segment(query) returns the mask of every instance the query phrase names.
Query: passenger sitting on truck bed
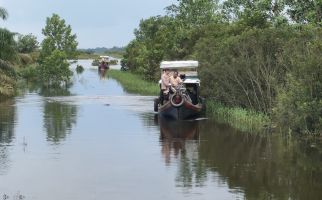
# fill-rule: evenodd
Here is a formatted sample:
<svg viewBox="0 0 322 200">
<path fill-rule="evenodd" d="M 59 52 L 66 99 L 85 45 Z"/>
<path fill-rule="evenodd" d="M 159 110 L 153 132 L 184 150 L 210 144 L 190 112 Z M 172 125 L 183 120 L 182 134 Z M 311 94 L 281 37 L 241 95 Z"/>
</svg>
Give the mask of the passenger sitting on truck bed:
<svg viewBox="0 0 322 200">
<path fill-rule="evenodd" d="M 168 100 L 168 97 L 170 85 L 170 77 L 169 73 L 170 73 L 169 69 L 165 69 L 164 68 L 163 73 L 161 77 L 161 85 L 160 98 L 160 102 L 163 106 L 163 101 L 166 100 Z"/>
<path fill-rule="evenodd" d="M 170 81 L 171 85 L 175 87 L 182 83 L 183 81 L 182 80 L 178 75 L 178 71 L 174 71 L 172 76 L 170 77 Z"/>
</svg>

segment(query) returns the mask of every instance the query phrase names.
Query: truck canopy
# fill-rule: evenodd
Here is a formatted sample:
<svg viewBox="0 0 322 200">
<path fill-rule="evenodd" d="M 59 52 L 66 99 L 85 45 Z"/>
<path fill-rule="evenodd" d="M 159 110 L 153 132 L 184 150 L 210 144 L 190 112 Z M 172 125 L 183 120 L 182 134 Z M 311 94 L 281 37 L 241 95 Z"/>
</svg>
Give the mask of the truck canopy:
<svg viewBox="0 0 322 200">
<path fill-rule="evenodd" d="M 188 60 L 186 61 L 162 61 L 160 65 L 160 69 L 181 69 L 186 68 L 193 69 L 197 68 L 199 64 L 198 61 Z"/>
</svg>

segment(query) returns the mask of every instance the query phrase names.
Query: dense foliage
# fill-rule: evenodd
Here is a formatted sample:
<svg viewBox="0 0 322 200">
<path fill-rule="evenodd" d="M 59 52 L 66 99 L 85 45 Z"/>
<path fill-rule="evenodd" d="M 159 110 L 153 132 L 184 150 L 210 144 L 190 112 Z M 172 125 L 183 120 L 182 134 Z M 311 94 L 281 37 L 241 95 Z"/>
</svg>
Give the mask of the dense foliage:
<svg viewBox="0 0 322 200">
<path fill-rule="evenodd" d="M 236 106 L 265 113 L 277 122 L 288 126 L 292 129 L 300 132 L 319 133 L 322 129 L 322 77 L 321 53 L 322 47 L 321 32 L 321 3 L 317 1 L 267 0 L 256 1 L 244 0 L 228 0 L 224 1 L 206 0 L 178 0 L 178 4 L 167 7 L 167 15 L 152 17 L 141 21 L 139 27 L 135 31 L 135 38 L 127 47 L 123 62 L 128 66 L 130 71 L 143 75 L 145 79 L 156 81 L 160 76 L 159 63 L 163 60 L 197 59 L 200 63 L 200 76 L 202 83 L 202 95 L 214 98 L 225 106 Z"/>
</svg>

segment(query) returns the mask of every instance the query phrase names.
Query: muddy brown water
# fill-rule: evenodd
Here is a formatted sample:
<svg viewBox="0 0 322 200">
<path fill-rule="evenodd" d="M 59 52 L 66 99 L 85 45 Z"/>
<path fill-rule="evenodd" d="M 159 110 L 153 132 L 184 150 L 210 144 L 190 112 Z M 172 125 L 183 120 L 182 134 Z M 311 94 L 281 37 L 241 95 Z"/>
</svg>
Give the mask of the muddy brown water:
<svg viewBox="0 0 322 200">
<path fill-rule="evenodd" d="M 0 199 L 53 200 L 66 200 L 117 199 L 121 200 L 144 199 L 162 200 L 167 199 L 292 199 L 322 199 L 322 152 L 321 143 L 314 139 L 300 139 L 281 134 L 264 134 L 242 133 L 226 125 L 219 124 L 211 120 L 182 121 L 178 122 L 159 119 L 153 112 L 153 97 L 127 94 L 116 80 L 99 76 L 97 70 L 90 67 L 90 61 L 78 61 L 85 67 L 85 71 L 72 79 L 74 83 L 68 90 L 52 91 L 36 88 L 26 90 L 24 94 L 13 99 L 0 103 Z"/>
</svg>

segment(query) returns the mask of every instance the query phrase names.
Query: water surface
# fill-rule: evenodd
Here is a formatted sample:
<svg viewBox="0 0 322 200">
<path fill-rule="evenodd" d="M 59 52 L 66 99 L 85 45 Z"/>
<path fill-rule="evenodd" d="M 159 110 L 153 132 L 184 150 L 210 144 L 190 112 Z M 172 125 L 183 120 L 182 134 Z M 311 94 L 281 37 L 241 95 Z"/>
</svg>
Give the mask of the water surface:
<svg viewBox="0 0 322 200">
<path fill-rule="evenodd" d="M 29 89 L 23 96 L 0 103 L 0 198 L 33 200 L 110 199 L 228 199 L 322 199 L 322 153 L 320 141 L 315 139 L 298 140 L 281 134 L 263 134 L 241 133 L 226 125 L 218 124 L 211 120 L 189 121 L 175 122 L 157 118 L 153 112 L 153 97 L 128 94 L 117 81 L 100 75 L 95 68 L 90 67 L 90 61 L 78 61 L 86 68 L 82 74 L 75 74 L 71 88 L 51 91 L 37 88 Z"/>
</svg>

